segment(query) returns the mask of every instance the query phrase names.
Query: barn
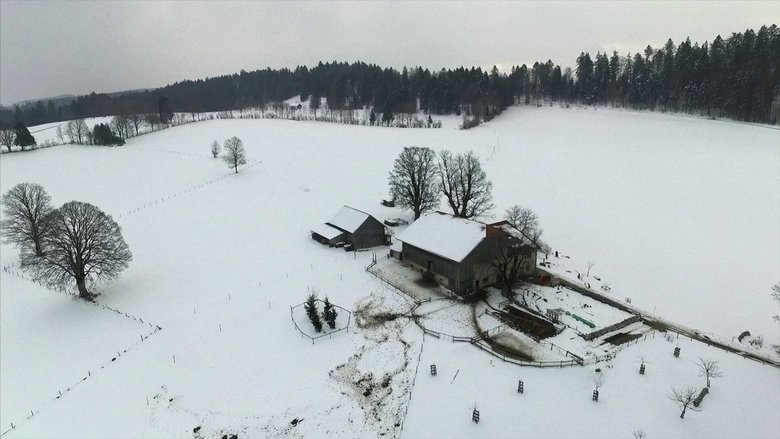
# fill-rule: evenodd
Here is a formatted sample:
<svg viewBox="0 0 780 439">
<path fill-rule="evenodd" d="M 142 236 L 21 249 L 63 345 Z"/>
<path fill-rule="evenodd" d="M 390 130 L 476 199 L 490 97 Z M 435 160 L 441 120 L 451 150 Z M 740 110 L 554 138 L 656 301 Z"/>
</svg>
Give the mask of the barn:
<svg viewBox="0 0 780 439">
<path fill-rule="evenodd" d="M 387 244 L 387 237 L 384 225 L 374 217 L 360 210 L 345 205 L 331 220 L 312 229 L 312 239 L 327 245 L 336 246 L 343 244 L 356 250 L 383 245 Z"/>
<path fill-rule="evenodd" d="M 402 243 L 400 259 L 418 268 L 433 273 L 438 283 L 458 294 L 466 295 L 481 288 L 495 284 L 499 281 L 497 273 L 491 264 L 491 238 L 497 235 L 500 229 L 504 229 L 504 223 L 488 224 L 469 219 L 461 218 L 442 212 L 434 212 L 418 219 L 404 231 L 395 238 Z M 529 253 L 534 253 L 523 271 L 533 272 L 536 263 L 535 252 L 529 248 Z"/>
</svg>

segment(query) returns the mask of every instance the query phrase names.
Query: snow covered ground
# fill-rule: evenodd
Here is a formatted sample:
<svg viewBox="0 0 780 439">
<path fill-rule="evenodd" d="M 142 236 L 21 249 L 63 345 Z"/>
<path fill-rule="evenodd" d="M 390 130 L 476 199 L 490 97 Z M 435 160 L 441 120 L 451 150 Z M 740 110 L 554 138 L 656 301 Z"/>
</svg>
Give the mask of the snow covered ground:
<svg viewBox="0 0 780 439">
<path fill-rule="evenodd" d="M 449 343 L 425 337 L 409 319 L 399 318 L 312 343 L 295 329 L 288 307 L 302 302 L 312 287 L 335 303 L 353 310 L 369 301 L 396 313 L 408 310 L 409 303 L 364 270 L 373 252 L 350 253 L 320 245 L 308 236 L 312 226 L 327 221 L 345 203 L 381 218 L 410 218 L 409 213 L 378 204 L 387 194 L 387 173 L 402 147 L 412 145 L 478 152 L 494 185 L 497 213 L 515 202 L 535 209 L 541 218 L 547 242 L 579 260 L 595 262 L 592 272 L 610 283 L 613 293 L 675 321 L 731 337 L 746 329 L 766 336 L 768 344 L 780 342 L 768 288 L 780 278 L 780 131 L 740 124 L 622 111 L 514 107 L 489 123 L 470 130 L 411 130 L 276 120 L 214 120 L 181 126 L 131 139 L 124 147 L 68 146 L 0 156 L 1 192 L 22 181 L 42 183 L 57 206 L 72 199 L 94 203 L 117 219 L 135 258 L 122 278 L 103 288 L 99 302 L 164 328 L 141 343 L 144 326 L 100 308 L 81 304 L 2 272 L 1 305 L 0 431 L 16 426 L 6 437 L 191 437 L 197 426 L 206 438 L 224 431 L 251 436 L 375 436 L 382 432 L 406 436 L 624 436 L 641 427 L 653 436 L 780 436 L 780 374 L 778 370 L 687 340 L 680 359 L 671 358 L 672 345 L 660 338 L 622 350 L 611 368 L 602 363 L 584 368 L 527 369 L 505 364 L 465 343 Z M 719 359 L 727 376 L 716 381 L 705 410 L 680 420 L 666 395 L 671 385 L 701 383 L 692 362 L 698 354 Z M 243 139 L 251 165 L 237 176 L 209 154 L 209 143 L 233 136 Z M 51 399 L 74 382 L 67 369 L 79 376 L 104 364 L 113 350 L 135 343 L 139 344 L 61 398 Z M 608 380 L 598 404 L 590 402 L 590 372 L 607 366 Z M 46 334 L 54 334 L 61 361 L 44 345 L 32 349 L 36 357 L 19 354 Z M 16 263 L 18 252 L 3 243 L 0 265 Z M 641 377 L 635 371 L 640 350 L 650 361 L 648 375 Z M 484 411 L 479 426 L 469 421 L 474 402 Z M 515 394 L 517 377 L 527 377 L 527 395 Z M 426 372 L 430 362 L 441 365 L 435 382 Z M 38 389 L 20 399 L 13 396 L 27 386 Z M 84 333 L 111 334 L 93 343 Z"/>
</svg>

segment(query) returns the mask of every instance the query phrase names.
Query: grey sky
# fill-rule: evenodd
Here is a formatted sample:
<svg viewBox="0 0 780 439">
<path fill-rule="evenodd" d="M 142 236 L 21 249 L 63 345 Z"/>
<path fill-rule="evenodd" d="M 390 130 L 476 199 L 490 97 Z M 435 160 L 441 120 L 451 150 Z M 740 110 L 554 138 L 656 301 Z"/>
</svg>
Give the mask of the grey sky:
<svg viewBox="0 0 780 439">
<path fill-rule="evenodd" d="M 321 61 L 362 61 L 396 67 L 421 65 L 430 68 L 498 65 L 502 67 L 550 59 L 563 66 L 571 66 L 580 51 L 618 50 L 622 54 L 643 49 L 648 44 L 658 47 L 670 37 L 677 43 L 687 37 L 700 42 L 735 32 L 780 22 L 780 1 L 702 2 L 337 2 L 218 2 L 22 1 L 0 0 L 0 103 L 7 105 L 22 100 L 65 94 L 79 94 L 156 87 L 184 79 L 194 79 L 246 70 L 311 65 Z"/>
</svg>

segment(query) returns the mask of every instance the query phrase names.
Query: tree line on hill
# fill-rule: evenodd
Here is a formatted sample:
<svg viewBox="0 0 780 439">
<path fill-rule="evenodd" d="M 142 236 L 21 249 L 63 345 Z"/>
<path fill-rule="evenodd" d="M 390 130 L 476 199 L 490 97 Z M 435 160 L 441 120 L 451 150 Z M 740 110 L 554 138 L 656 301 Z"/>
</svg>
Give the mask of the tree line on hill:
<svg viewBox="0 0 780 439">
<path fill-rule="evenodd" d="M 157 89 L 110 95 L 94 93 L 77 97 L 68 105 L 58 106 L 52 101 L 0 109 L 0 123 L 12 125 L 17 122 L 33 125 L 54 121 L 119 114 L 145 114 L 157 112 L 162 99 L 176 112 L 207 112 L 263 106 L 299 95 L 303 101 L 310 97 L 314 111 L 324 97 L 330 110 L 345 110 L 372 107 L 380 114 L 413 113 L 419 109 L 427 113 L 468 115 L 472 124 L 491 119 L 510 105 L 520 103 L 540 105 L 545 101 L 618 106 L 639 109 L 687 112 L 754 122 L 777 123 L 778 95 L 780 91 L 780 31 L 775 24 L 721 38 L 717 36 L 712 42 L 692 43 L 689 38 L 677 45 L 670 39 L 660 48 L 647 47 L 640 53 L 621 55 L 616 52 L 591 54 L 583 51 L 575 62 L 575 69 L 563 68 L 550 60 L 512 67 L 510 72 L 502 73 L 495 67 L 487 71 L 478 67 L 434 70 L 420 67 L 398 70 L 360 62 L 320 62 L 317 66 L 259 70 L 204 79 L 183 81 Z"/>
</svg>

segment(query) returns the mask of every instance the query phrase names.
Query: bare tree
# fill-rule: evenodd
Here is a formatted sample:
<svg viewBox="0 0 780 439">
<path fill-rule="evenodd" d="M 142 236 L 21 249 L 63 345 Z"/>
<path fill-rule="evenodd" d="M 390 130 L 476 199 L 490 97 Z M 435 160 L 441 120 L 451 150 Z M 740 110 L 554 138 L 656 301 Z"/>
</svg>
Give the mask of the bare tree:
<svg viewBox="0 0 780 439">
<path fill-rule="evenodd" d="M 150 127 L 151 131 L 155 131 L 154 130 L 155 125 L 159 125 L 161 124 L 159 114 L 155 113 L 151 113 L 143 116 L 144 123 L 145 123 Z"/>
<path fill-rule="evenodd" d="M 465 154 L 453 156 L 451 152 L 445 150 L 440 152 L 439 168 L 440 182 L 440 187 L 456 217 L 470 218 L 482 216 L 493 208 L 492 199 L 492 182 L 488 180 L 485 172 L 481 167 L 478 157 L 471 151 Z"/>
<path fill-rule="evenodd" d="M 422 213 L 438 208 L 440 195 L 436 180 L 437 170 L 435 159 L 436 155 L 434 151 L 429 148 L 412 146 L 413 147 L 405 147 L 394 163 L 393 169 L 389 173 L 390 194 L 399 206 L 413 210 L 415 221 Z"/>
<path fill-rule="evenodd" d="M 704 359 L 699 356 L 697 364 L 700 370 L 698 375 L 706 378 L 706 386 L 710 388 L 710 382 L 711 378 L 719 378 L 725 375 L 723 373 L 720 369 L 718 360 L 708 359 Z"/>
<path fill-rule="evenodd" d="M 66 131 L 71 143 L 84 144 L 88 136 L 91 132 L 85 123 L 84 119 L 76 119 L 68 122 L 66 126 Z"/>
<path fill-rule="evenodd" d="M 595 372 L 592 378 L 595 387 L 595 391 L 598 391 L 600 387 L 601 387 L 605 384 L 606 380 L 606 376 L 601 372 Z"/>
<path fill-rule="evenodd" d="M 65 134 L 62 129 L 62 125 L 58 125 L 55 132 L 57 137 L 60 142 L 60 144 L 65 144 Z"/>
<path fill-rule="evenodd" d="M 486 246 L 488 257 L 490 261 L 489 265 L 494 268 L 496 272 L 501 285 L 503 295 L 508 298 L 512 298 L 513 294 L 513 290 L 522 277 L 523 273 L 528 271 L 528 265 L 532 259 L 535 248 L 528 245 L 524 244 L 522 240 L 509 231 L 503 228 L 499 228 L 493 232 Z"/>
<path fill-rule="evenodd" d="M 238 138 L 234 136 L 224 142 L 224 148 L 225 152 L 222 156 L 224 162 L 231 168 L 235 170 L 235 173 L 238 173 L 238 166 L 243 165 L 247 163 L 245 150 L 242 141 Z"/>
<path fill-rule="evenodd" d="M 696 388 L 693 386 L 689 386 L 679 389 L 673 386 L 671 390 L 673 392 L 668 395 L 669 399 L 675 402 L 681 410 L 680 418 L 683 419 L 687 410 L 696 411 L 700 411 L 703 409 L 701 406 L 697 407 L 693 405 L 697 392 Z"/>
<path fill-rule="evenodd" d="M 115 278 L 126 268 L 132 259 L 132 255 L 122 236 L 120 226 L 108 215 L 95 206 L 84 202 L 70 201 L 52 213 L 52 232 L 46 235 L 44 239 L 45 255 L 38 257 L 32 257 L 23 263 L 37 279 L 50 285 L 62 286 L 75 279 L 80 298 L 90 299 L 91 295 L 87 288 L 87 284 L 97 281 L 105 281 Z"/>
<path fill-rule="evenodd" d="M 778 305 L 780 305 L 780 283 L 773 285 L 771 289 L 772 291 L 771 296 Z M 780 315 L 776 315 L 772 317 L 775 318 L 773 319 L 779 322 L 780 322 Z"/>
<path fill-rule="evenodd" d="M 11 152 L 16 137 L 15 134 L 15 130 L 8 128 L 4 128 L 0 130 L 0 143 L 8 149 L 8 152 Z"/>
<path fill-rule="evenodd" d="M 133 114 L 128 117 L 128 120 L 132 126 L 134 130 L 134 135 L 138 137 L 140 126 L 144 123 L 142 115 L 137 114 Z"/>
<path fill-rule="evenodd" d="M 220 144 L 219 144 L 215 139 L 211 145 L 211 152 L 214 158 L 218 158 L 221 148 Z"/>
<path fill-rule="evenodd" d="M 539 227 L 539 221 L 537 216 L 532 210 L 515 205 L 506 210 L 506 224 L 499 226 L 494 226 L 494 231 L 487 247 L 490 264 L 498 274 L 502 288 L 502 292 L 506 297 L 511 298 L 513 289 L 521 279 L 523 275 L 533 270 L 532 261 L 534 253 L 539 247 L 542 230 Z"/>
<path fill-rule="evenodd" d="M 40 184 L 20 183 L 13 187 L 3 196 L 4 218 L 0 226 L 6 241 L 20 246 L 24 251 L 30 248 L 37 257 L 44 254 L 44 237 L 51 232 L 52 209 L 50 205 L 51 198 Z"/>
</svg>

